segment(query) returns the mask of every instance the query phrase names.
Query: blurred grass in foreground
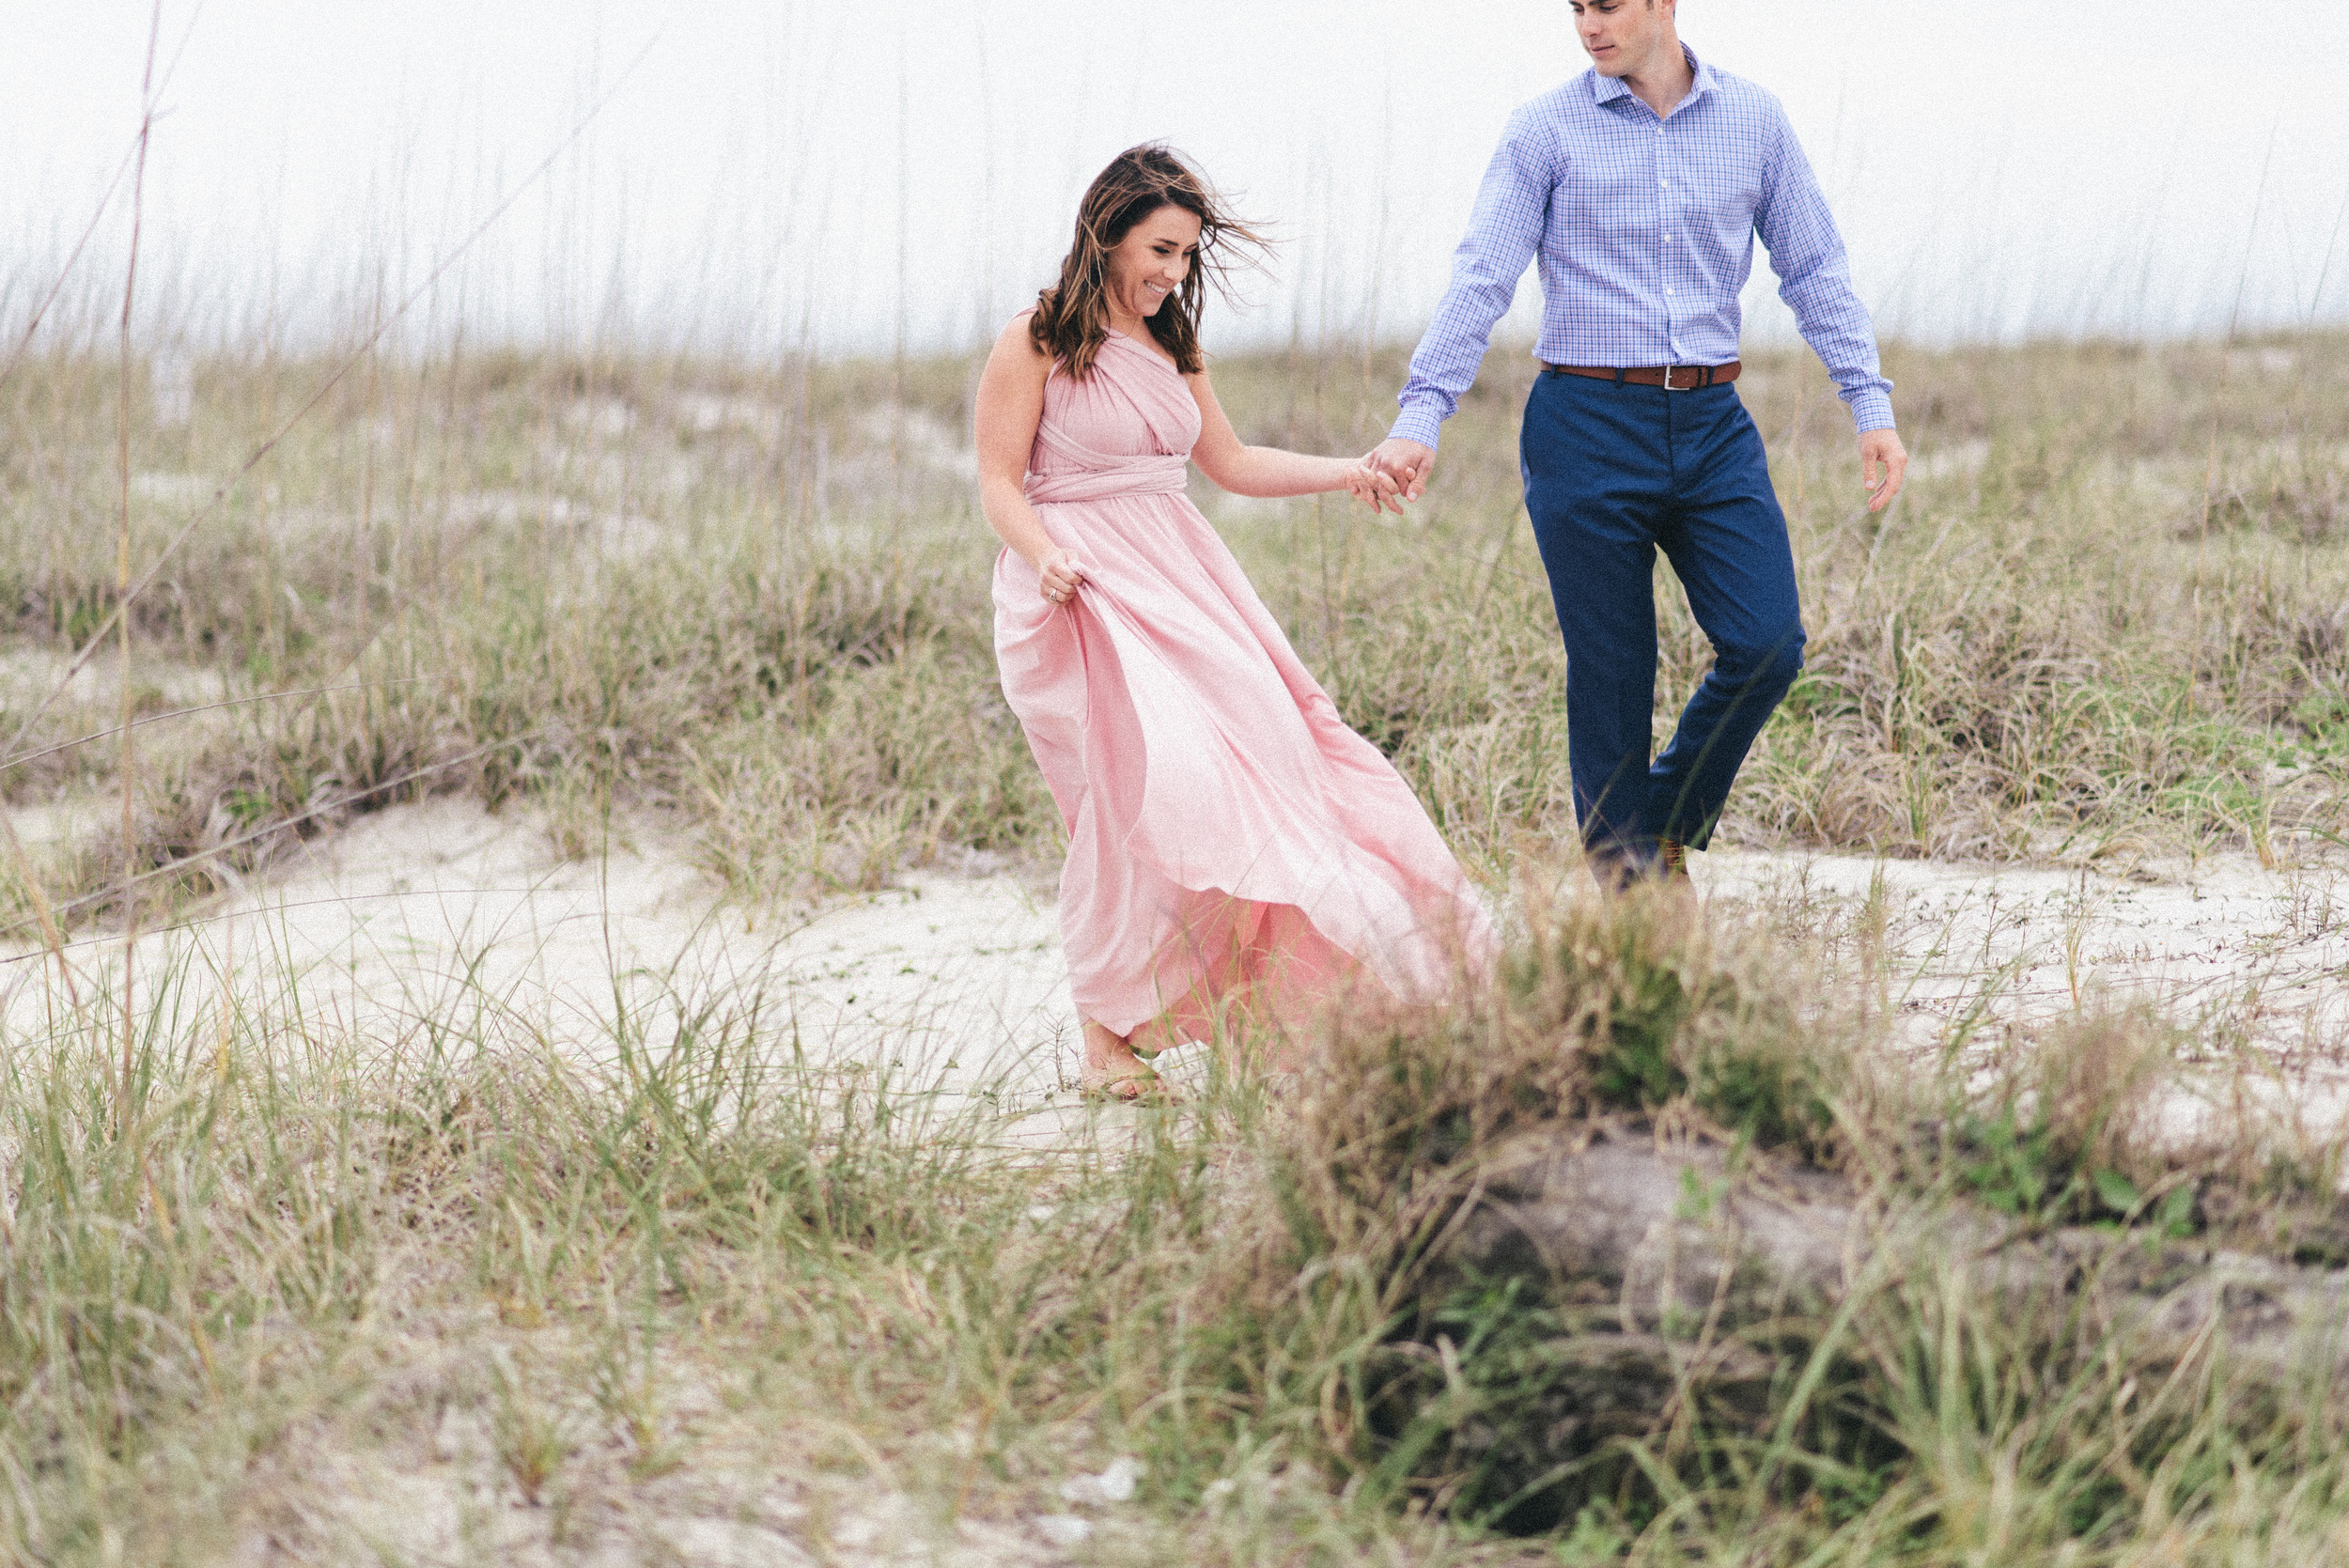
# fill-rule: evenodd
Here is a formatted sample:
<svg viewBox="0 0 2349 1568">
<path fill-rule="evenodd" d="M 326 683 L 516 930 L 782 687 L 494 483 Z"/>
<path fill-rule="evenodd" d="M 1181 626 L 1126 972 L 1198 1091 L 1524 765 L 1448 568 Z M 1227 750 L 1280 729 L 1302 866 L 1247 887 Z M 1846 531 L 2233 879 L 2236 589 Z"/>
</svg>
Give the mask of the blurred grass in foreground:
<svg viewBox="0 0 2349 1568">
<path fill-rule="evenodd" d="M 673 974 L 665 992 L 552 1035 L 511 999 L 460 986 L 368 1039 L 296 1013 L 294 975 L 223 986 L 198 949 L 145 983 L 128 1133 L 109 1092 L 117 1003 L 102 991 L 8 1046 L 0 1097 L 8 1202 L 0 1249 L 0 1554 L 40 1563 L 1050 1560 L 1044 1520 L 1091 1524 L 1076 1560 L 1123 1563 L 2234 1563 L 2321 1560 L 2349 1529 L 2349 1435 L 2321 1371 L 2283 1388 L 2207 1337 L 2186 1347 L 2106 1322 L 2068 1290 L 2028 1290 L 1951 1236 L 2073 1234 L 2186 1281 L 2213 1244 L 2291 1253 L 2294 1215 L 2336 1236 L 2341 1145 L 2295 1144 L 2249 1121 L 2184 1155 L 2148 1137 L 2145 1063 L 2167 1062 L 2176 1035 L 2145 1016 L 2083 1017 L 2008 1072 L 1906 1073 L 1841 978 L 1756 929 L 1695 924 L 1670 900 L 1549 904 L 1532 888 L 1532 923 L 1498 978 L 1445 1009 L 1333 1017 L 1301 1085 L 1271 1090 L 1252 1069 L 1264 1042 L 1224 1040 L 1203 1091 L 1176 1111 L 1110 1110 L 1042 1147 L 1006 1138 L 1016 1107 L 810 1055 L 778 999 Z M 1832 1179 L 1870 1220 L 1842 1306 L 1740 1283 L 1732 1312 L 1658 1310 L 1643 1281 L 1543 1271 L 1483 1281 L 1440 1266 L 1454 1219 L 1532 1139 L 1562 1151 L 1609 1137 L 1686 1156 L 1769 1188 Z M 1143 1466 L 1133 1501 L 1061 1488 L 1125 1454 Z M 1679 1219 L 1703 1225 L 1728 1188 L 1682 1176 Z"/>
</svg>

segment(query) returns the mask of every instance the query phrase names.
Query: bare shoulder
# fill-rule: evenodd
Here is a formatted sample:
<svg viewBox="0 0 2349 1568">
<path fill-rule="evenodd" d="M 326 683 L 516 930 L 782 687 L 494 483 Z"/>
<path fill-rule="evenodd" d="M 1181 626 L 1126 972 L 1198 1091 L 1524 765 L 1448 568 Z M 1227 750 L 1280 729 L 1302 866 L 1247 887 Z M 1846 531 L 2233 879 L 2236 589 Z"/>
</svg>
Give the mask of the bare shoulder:
<svg viewBox="0 0 2349 1568">
<path fill-rule="evenodd" d="M 1017 315 L 1001 331 L 988 357 L 982 379 L 983 386 L 990 384 L 1007 389 L 1017 387 L 1038 396 L 1050 375 L 1053 360 L 1035 346 L 1028 329 L 1034 311 L 1029 309 Z"/>
<path fill-rule="evenodd" d="M 1019 312 L 1007 322 L 999 334 L 994 347 L 997 355 L 1019 359 L 1032 359 L 1049 365 L 1050 358 L 1035 346 L 1029 327 L 1036 311 L 1032 307 Z"/>
<path fill-rule="evenodd" d="M 1184 377 L 1201 414 L 1202 426 L 1198 447 L 1194 447 L 1194 454 L 1212 454 L 1238 442 L 1227 413 L 1221 409 L 1208 371 L 1204 365 L 1201 370 L 1184 373 Z"/>
</svg>

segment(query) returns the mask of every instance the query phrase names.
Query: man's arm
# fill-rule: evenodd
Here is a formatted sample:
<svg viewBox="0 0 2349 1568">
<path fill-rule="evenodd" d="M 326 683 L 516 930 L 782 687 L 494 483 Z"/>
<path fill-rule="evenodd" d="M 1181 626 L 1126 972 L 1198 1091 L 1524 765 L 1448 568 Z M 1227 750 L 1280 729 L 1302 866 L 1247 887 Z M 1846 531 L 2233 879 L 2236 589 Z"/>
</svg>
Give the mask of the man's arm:
<svg viewBox="0 0 2349 1568">
<path fill-rule="evenodd" d="M 1506 311 L 1544 234 L 1554 177 L 1554 139 L 1529 103 L 1514 114 L 1480 185 L 1470 229 L 1455 251 L 1452 281 L 1413 357 L 1408 379 L 1399 397 L 1402 411 L 1388 438 L 1367 459 L 1371 466 L 1396 478 L 1408 499 L 1418 499 L 1432 467 L 1440 424 L 1454 413 L 1481 365 L 1494 325 Z"/>
<path fill-rule="evenodd" d="M 1900 492 L 1908 458 L 1897 433 L 1890 396 L 1891 382 L 1883 376 L 1871 318 L 1852 288 L 1847 254 L 1812 167 L 1780 108 L 1754 225 L 1781 281 L 1780 296 L 1794 312 L 1800 333 L 1829 370 L 1859 430 L 1863 481 L 1871 496 L 1870 510 L 1881 510 Z"/>
</svg>

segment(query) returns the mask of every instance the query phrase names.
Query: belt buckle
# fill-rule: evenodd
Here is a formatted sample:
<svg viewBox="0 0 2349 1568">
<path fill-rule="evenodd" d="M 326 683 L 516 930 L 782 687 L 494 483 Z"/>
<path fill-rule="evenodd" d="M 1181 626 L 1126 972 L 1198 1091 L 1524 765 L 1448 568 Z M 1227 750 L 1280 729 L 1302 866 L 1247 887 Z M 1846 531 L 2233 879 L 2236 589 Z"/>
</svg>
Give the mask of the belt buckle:
<svg viewBox="0 0 2349 1568">
<path fill-rule="evenodd" d="M 1667 392 L 1697 390 L 1693 380 L 1689 387 L 1676 389 L 1672 383 L 1671 377 L 1675 366 L 1669 365 L 1661 367 L 1661 386 Z"/>
</svg>

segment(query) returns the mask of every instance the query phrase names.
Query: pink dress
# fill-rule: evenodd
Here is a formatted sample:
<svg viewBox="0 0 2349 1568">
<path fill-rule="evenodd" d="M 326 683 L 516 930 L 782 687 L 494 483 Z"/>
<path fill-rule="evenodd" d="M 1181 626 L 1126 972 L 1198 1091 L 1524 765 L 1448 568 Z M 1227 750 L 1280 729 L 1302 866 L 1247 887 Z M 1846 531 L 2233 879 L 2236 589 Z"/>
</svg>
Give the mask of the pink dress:
<svg viewBox="0 0 2349 1568">
<path fill-rule="evenodd" d="M 996 642 L 1002 683 L 1066 821 L 1069 842 L 1058 909 L 1080 1017 L 1161 1044 L 1204 1035 L 1220 1002 L 1243 996 L 1257 1012 L 1290 1017 L 1364 972 L 1401 1001 L 1436 1000 L 1466 959 L 1481 961 L 1493 944 L 1489 924 L 1463 873 L 1410 789 L 1375 747 L 1350 729 L 1301 663 L 1223 542 L 1184 494 L 1187 458 L 1201 430 L 1199 409 L 1182 374 L 1156 352 L 1112 331 L 1085 381 L 1051 375 L 1024 488 L 1050 537 L 1075 551 L 1087 582 L 1066 606 L 1042 599 L 1036 569 L 1006 549 L 993 572 Z"/>
</svg>

